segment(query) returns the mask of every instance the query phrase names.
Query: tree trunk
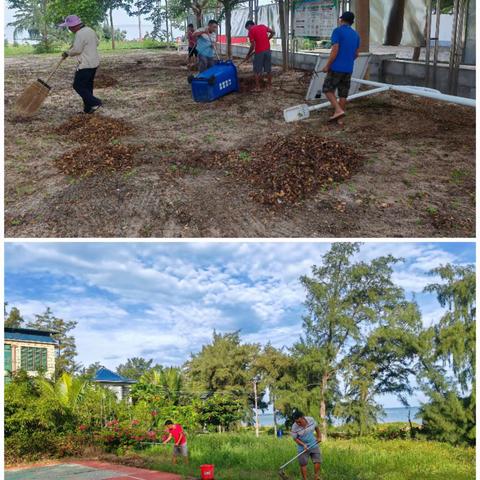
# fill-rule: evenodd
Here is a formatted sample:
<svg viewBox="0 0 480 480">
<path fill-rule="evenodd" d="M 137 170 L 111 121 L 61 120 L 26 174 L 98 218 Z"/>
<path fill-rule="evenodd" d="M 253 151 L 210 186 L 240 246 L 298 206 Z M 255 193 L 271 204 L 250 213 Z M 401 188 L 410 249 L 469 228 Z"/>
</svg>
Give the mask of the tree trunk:
<svg viewBox="0 0 480 480">
<path fill-rule="evenodd" d="M 138 14 L 138 21 L 139 35 L 139 39 L 141 42 L 142 38 L 141 21 L 141 16 L 142 15 Z"/>
<path fill-rule="evenodd" d="M 402 37 L 404 24 L 405 6 L 406 0 L 394 0 L 393 4 L 391 8 L 390 14 L 386 30 L 385 39 L 385 45 L 392 46 L 396 46 L 400 45 Z"/>
<path fill-rule="evenodd" d="M 165 0 L 165 13 L 166 31 L 166 35 L 167 37 L 166 40 L 168 44 L 170 38 L 169 33 L 169 28 L 168 9 L 168 0 Z"/>
<path fill-rule="evenodd" d="M 202 16 L 202 10 L 200 9 L 195 9 L 196 21 L 196 27 L 201 29 L 203 21 Z"/>
<path fill-rule="evenodd" d="M 360 48 L 360 52 L 368 52 L 369 50 L 370 13 L 370 9 L 369 0 L 356 0 L 356 20 L 357 32 L 359 33 L 361 40 Z"/>
<path fill-rule="evenodd" d="M 278 0 L 279 17 L 280 29 L 281 40 L 282 52 L 282 67 L 284 72 L 288 71 L 287 70 L 288 61 L 287 42 L 287 36 L 285 19 L 285 15 L 284 0 Z"/>
<path fill-rule="evenodd" d="M 327 428 L 326 407 L 326 403 L 325 399 L 327 390 L 327 386 L 329 375 L 327 374 L 322 374 L 321 388 L 320 411 L 321 435 L 321 442 L 325 441 L 327 438 Z"/>
<path fill-rule="evenodd" d="M 109 10 L 110 21 L 111 31 L 111 36 L 112 48 L 114 51 L 115 47 L 115 30 L 113 20 L 113 10 L 111 7 Z"/>
<path fill-rule="evenodd" d="M 228 60 L 232 58 L 231 27 L 231 9 L 229 5 L 228 8 L 225 8 L 226 31 L 227 47 L 227 54 Z"/>
<path fill-rule="evenodd" d="M 249 0 L 248 3 L 249 12 L 248 15 L 248 19 L 251 20 L 253 19 L 253 0 Z"/>
<path fill-rule="evenodd" d="M 253 381 L 254 391 L 255 413 L 255 430 L 256 436 L 258 439 L 259 435 L 259 428 L 258 411 L 257 392 L 257 384 L 255 380 Z"/>
</svg>

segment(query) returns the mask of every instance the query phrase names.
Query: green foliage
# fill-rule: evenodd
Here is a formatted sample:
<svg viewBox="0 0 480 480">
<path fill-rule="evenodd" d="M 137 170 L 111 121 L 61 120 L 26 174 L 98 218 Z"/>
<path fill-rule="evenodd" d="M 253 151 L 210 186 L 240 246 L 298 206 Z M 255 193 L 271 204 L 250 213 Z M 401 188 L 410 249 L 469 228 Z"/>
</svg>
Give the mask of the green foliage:
<svg viewBox="0 0 480 480">
<path fill-rule="evenodd" d="M 106 11 L 103 1 L 93 0 L 48 0 L 47 18 L 52 24 L 57 25 L 61 23 L 66 16 L 73 14 L 78 15 L 86 25 L 95 26 L 103 21 Z"/>
<path fill-rule="evenodd" d="M 20 35 L 26 33 L 30 39 L 46 41 L 49 36 L 52 32 L 52 26 L 47 19 L 47 0 L 8 0 L 8 6 L 15 10 L 14 21 L 7 25 L 14 27 L 14 40 L 18 39 Z"/>
<path fill-rule="evenodd" d="M 430 401 L 421 407 L 421 411 L 424 421 L 425 431 L 429 437 L 453 443 L 475 444 L 475 384 L 476 380 L 475 363 L 475 345 L 476 333 L 475 272 L 472 266 L 462 267 L 447 265 L 433 270 L 432 274 L 439 275 L 441 282 L 427 286 L 426 291 L 436 293 L 439 302 L 446 310 L 439 323 L 429 328 L 422 334 L 423 350 L 421 376 L 423 380 L 423 388 Z M 450 367 L 451 374 L 447 371 L 446 366 Z"/>
<path fill-rule="evenodd" d="M 180 405 L 183 401 L 185 394 L 183 390 L 184 379 L 181 370 L 174 367 L 162 368 L 158 368 L 151 370 L 144 374 L 136 384 L 131 388 L 131 396 L 134 401 L 142 401 L 147 402 L 153 405 L 161 406 Z"/>
<path fill-rule="evenodd" d="M 57 352 L 58 352 L 55 363 L 55 373 L 57 377 L 64 372 L 72 373 L 78 370 L 78 366 L 75 362 L 75 358 L 77 354 L 75 339 L 70 333 L 77 325 L 77 321 L 67 321 L 55 316 L 48 306 L 44 313 L 40 315 L 35 315 L 35 320 L 29 322 L 26 327 L 30 328 L 55 332 L 52 336 L 57 340 L 58 344 Z"/>
<path fill-rule="evenodd" d="M 7 309 L 8 304 L 9 303 L 5 302 L 4 307 L 4 327 L 17 328 L 21 328 L 24 322 L 24 320 L 18 308 L 13 306 L 8 312 Z"/>
<path fill-rule="evenodd" d="M 217 394 L 205 400 L 199 410 L 199 420 L 208 428 L 209 426 L 220 427 L 219 430 L 228 430 L 242 419 L 243 413 L 243 406 L 240 400 L 230 397 L 223 396 Z"/>
<path fill-rule="evenodd" d="M 76 419 L 71 409 L 65 406 L 62 402 L 52 401 L 52 397 L 43 393 L 41 385 L 44 379 L 35 380 L 28 377 L 25 372 L 19 372 L 5 388 L 4 426 L 6 459 L 10 462 L 26 459 L 34 460 L 46 455 L 59 455 L 56 438 L 75 431 Z"/>
<path fill-rule="evenodd" d="M 428 438 L 440 441 L 448 442 L 454 444 L 464 444 L 475 445 L 476 436 L 475 393 L 469 396 L 464 398 L 459 397 L 455 392 L 450 391 L 445 393 L 435 392 L 430 392 L 430 403 L 423 405 L 421 411 L 424 427 L 424 431 Z"/>
<path fill-rule="evenodd" d="M 139 380 L 144 374 L 148 372 L 153 368 L 152 364 L 154 360 L 147 360 L 143 358 L 139 357 L 128 358 L 125 364 L 122 364 L 117 367 L 117 373 L 122 376 L 129 379 L 135 380 Z"/>
<path fill-rule="evenodd" d="M 393 265 L 401 261 L 392 256 L 380 257 L 367 262 L 362 261 L 354 263 L 352 259 L 359 251 L 359 243 L 335 243 L 324 256 L 322 266 L 312 266 L 312 277 L 304 276 L 301 281 L 307 292 L 306 308 L 308 313 L 304 318 L 303 327 L 305 334 L 293 348 L 292 353 L 299 358 L 300 364 L 305 363 L 311 366 L 311 376 L 307 378 L 308 384 L 319 388 L 318 403 L 325 436 L 327 412 L 327 403 L 333 404 L 337 396 L 335 390 L 342 376 L 346 386 L 346 394 L 336 411 L 348 422 L 356 423 L 360 432 L 364 433 L 370 424 L 374 423 L 381 410 L 373 399 L 375 395 L 381 393 L 396 393 L 402 398 L 403 393 L 409 391 L 408 375 L 414 371 L 407 363 L 413 363 L 416 350 L 412 345 L 413 339 L 421 327 L 420 316 L 415 305 L 405 300 L 403 290 L 392 281 Z M 310 410 L 311 397 L 306 402 Z"/>
<path fill-rule="evenodd" d="M 222 334 L 214 332 L 212 344 L 204 345 L 198 354 L 192 355 L 191 360 L 186 363 L 185 368 L 189 389 L 194 393 L 203 397 L 217 393 L 224 396 L 231 396 L 242 402 L 246 414 L 251 415 L 251 407 L 253 400 L 253 381 L 256 376 L 255 363 L 260 351 L 260 345 L 242 343 L 238 332 Z M 258 391 L 258 399 L 262 398 L 262 392 Z"/>
</svg>

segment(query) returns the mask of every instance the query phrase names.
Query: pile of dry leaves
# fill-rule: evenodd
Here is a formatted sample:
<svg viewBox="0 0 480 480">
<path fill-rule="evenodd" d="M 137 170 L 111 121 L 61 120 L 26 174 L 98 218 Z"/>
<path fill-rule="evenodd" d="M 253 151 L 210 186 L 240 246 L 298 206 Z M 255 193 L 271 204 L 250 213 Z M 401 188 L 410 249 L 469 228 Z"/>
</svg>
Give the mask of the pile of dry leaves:
<svg viewBox="0 0 480 480">
<path fill-rule="evenodd" d="M 55 133 L 68 136 L 69 138 L 85 144 L 99 145 L 117 138 L 131 134 L 134 128 L 126 122 L 122 120 L 115 119 L 97 114 L 91 115 L 79 114 L 73 116 L 67 121 L 54 129 Z"/>
<path fill-rule="evenodd" d="M 297 133 L 285 137 L 277 136 L 273 138 L 259 149 L 253 152 L 238 152 L 235 160 L 229 156 L 234 173 L 254 187 L 253 197 L 262 203 L 270 205 L 293 204 L 305 198 L 325 186 L 348 179 L 358 170 L 362 162 L 362 156 L 348 146 L 325 138 L 321 136 L 302 133 Z"/>
<path fill-rule="evenodd" d="M 58 134 L 64 135 L 79 142 L 81 146 L 64 154 L 55 160 L 55 164 L 63 173 L 73 176 L 88 176 L 96 173 L 130 169 L 134 164 L 134 153 L 138 151 L 140 147 L 133 145 L 126 145 L 118 143 L 118 138 L 133 133 L 133 127 L 126 122 L 97 114 L 93 115 L 83 115 L 79 114 L 72 117 L 54 130 Z"/>
<path fill-rule="evenodd" d="M 109 144 L 93 148 L 87 145 L 75 149 L 64 154 L 55 160 L 55 164 L 59 170 L 68 175 L 76 177 L 81 176 L 86 176 L 98 173 L 122 170 L 130 170 L 134 165 L 134 154 L 139 150 L 138 146 L 117 144 L 115 145 Z"/>
</svg>

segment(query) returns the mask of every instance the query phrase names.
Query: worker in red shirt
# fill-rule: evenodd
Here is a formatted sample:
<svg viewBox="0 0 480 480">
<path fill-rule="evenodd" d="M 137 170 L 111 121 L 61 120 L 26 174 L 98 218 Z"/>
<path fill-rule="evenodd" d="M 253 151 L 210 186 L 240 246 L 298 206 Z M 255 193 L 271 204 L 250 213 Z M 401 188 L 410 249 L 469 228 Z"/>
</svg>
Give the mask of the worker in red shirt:
<svg viewBox="0 0 480 480">
<path fill-rule="evenodd" d="M 273 29 L 265 25 L 256 25 L 254 21 L 250 20 L 246 22 L 245 27 L 247 29 L 250 42 L 250 48 L 245 60 L 248 60 L 254 53 L 253 70 L 255 75 L 256 91 L 260 91 L 260 77 L 264 72 L 267 76 L 269 88 L 272 84 L 272 68 L 271 55 L 270 40 L 274 37 L 275 33 Z"/>
<path fill-rule="evenodd" d="M 181 425 L 179 424 L 175 424 L 170 420 L 165 421 L 165 426 L 168 432 L 168 436 L 163 442 L 163 444 L 167 444 L 170 440 L 174 440 L 173 458 L 172 459 L 173 464 L 177 464 L 177 457 L 182 456 L 186 464 L 188 464 L 188 452 L 186 436 Z"/>
</svg>

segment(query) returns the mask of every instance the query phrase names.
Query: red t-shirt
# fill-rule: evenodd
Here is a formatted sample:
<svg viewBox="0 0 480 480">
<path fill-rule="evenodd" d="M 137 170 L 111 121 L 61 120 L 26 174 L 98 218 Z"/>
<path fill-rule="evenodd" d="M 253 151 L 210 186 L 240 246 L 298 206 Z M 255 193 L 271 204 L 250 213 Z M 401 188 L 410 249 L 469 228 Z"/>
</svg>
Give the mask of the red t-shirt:
<svg viewBox="0 0 480 480">
<path fill-rule="evenodd" d="M 193 33 L 192 31 L 188 31 L 188 36 L 187 34 L 188 40 L 188 46 L 191 48 L 195 47 L 196 43 L 194 38 L 193 37 Z"/>
<path fill-rule="evenodd" d="M 176 444 L 182 445 L 186 444 L 186 438 L 182 427 L 180 424 L 176 424 L 171 428 L 169 429 L 169 433 L 171 433 L 173 437 L 175 445 Z M 178 442 L 179 440 L 182 434 L 183 434 L 183 437 L 179 444 Z"/>
<path fill-rule="evenodd" d="M 262 24 L 260 25 L 255 25 L 250 28 L 248 35 L 251 43 L 255 42 L 255 53 L 260 53 L 264 51 L 270 50 L 270 42 L 268 36 L 268 27 Z"/>
</svg>

